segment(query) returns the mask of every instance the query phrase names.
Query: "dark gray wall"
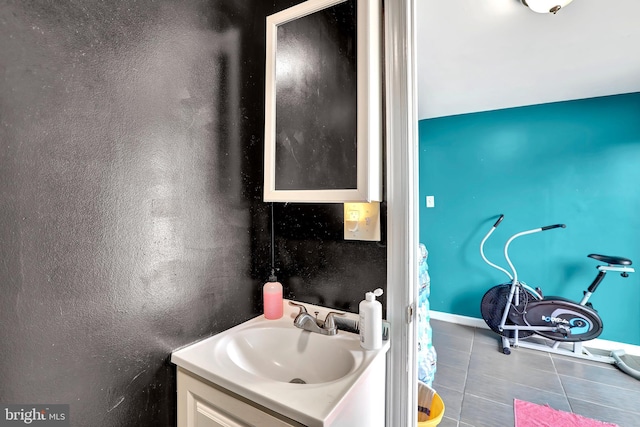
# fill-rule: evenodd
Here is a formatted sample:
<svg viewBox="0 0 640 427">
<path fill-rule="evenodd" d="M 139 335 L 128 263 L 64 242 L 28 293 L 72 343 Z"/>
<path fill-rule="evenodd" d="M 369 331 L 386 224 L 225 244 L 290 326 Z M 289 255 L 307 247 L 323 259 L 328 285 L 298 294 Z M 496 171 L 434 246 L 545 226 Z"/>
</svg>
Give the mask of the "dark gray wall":
<svg viewBox="0 0 640 427">
<path fill-rule="evenodd" d="M 166 361 L 173 349 L 236 324 L 254 314 L 253 292 L 258 283 L 251 278 L 251 218 L 242 173 L 260 164 L 259 142 L 253 138 L 255 157 L 244 157 L 252 138 L 243 131 L 244 123 L 263 113 L 252 106 L 263 101 L 263 75 L 261 61 L 243 67 L 244 57 L 264 48 L 250 46 L 261 34 L 251 17 L 254 10 L 243 2 L 203 1 L 2 1 L 0 14 L 0 403 L 69 403 L 73 426 L 156 426 L 175 424 L 175 368 Z"/>
<path fill-rule="evenodd" d="M 171 426 L 175 424 L 175 367 L 168 362 L 171 350 L 225 329 L 260 312 L 260 288 L 269 273 L 270 206 L 262 202 L 265 17 L 300 1 L 175 1 L 8 1 L 0 3 L 0 403 L 70 403 L 72 426 Z M 364 291 L 385 285 L 385 244 L 342 241 L 342 205 L 276 205 L 277 265 L 287 296 L 355 311 Z"/>
<path fill-rule="evenodd" d="M 374 290 L 379 287 L 386 291 L 386 204 L 381 204 L 382 242 L 345 241 L 343 227 L 343 204 L 294 204 L 274 203 L 275 231 L 275 262 L 277 277 L 284 287 L 285 297 L 302 301 L 357 313 L 359 303 L 364 297 L 365 292 Z M 271 261 L 269 257 L 269 222 L 270 214 L 268 206 L 261 206 L 261 216 L 255 223 L 268 231 L 262 235 L 264 250 L 258 252 L 254 258 L 256 262 L 257 277 L 267 278 Z M 380 299 L 386 312 L 386 294 Z"/>
</svg>

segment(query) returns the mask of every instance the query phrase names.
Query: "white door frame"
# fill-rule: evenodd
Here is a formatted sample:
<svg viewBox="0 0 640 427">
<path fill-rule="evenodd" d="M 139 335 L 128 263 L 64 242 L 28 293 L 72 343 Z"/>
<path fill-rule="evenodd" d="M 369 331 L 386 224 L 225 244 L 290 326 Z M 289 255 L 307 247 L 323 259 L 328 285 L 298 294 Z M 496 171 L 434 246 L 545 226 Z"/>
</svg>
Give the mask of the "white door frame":
<svg viewBox="0 0 640 427">
<path fill-rule="evenodd" d="M 418 186 L 417 95 L 415 61 L 415 0 L 386 0 L 384 4 L 385 109 L 386 131 L 385 139 L 386 157 L 387 241 L 387 317 L 391 325 L 390 337 L 391 345 L 387 360 L 387 408 L 386 425 L 415 427 L 417 423 L 417 333 L 415 318 L 415 305 L 418 294 L 417 283 L 418 265 L 417 252 L 419 240 L 418 233 Z"/>
</svg>

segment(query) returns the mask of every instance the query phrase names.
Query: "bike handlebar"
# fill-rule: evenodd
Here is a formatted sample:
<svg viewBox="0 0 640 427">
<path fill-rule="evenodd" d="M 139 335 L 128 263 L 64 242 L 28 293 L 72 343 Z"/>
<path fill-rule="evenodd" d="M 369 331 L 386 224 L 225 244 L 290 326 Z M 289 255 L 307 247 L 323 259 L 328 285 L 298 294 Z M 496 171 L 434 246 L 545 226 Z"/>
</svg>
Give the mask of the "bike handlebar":
<svg viewBox="0 0 640 427">
<path fill-rule="evenodd" d="M 566 224 L 556 224 L 552 225 L 541 227 L 541 231 L 543 231 L 556 228 L 566 228 Z M 504 218 L 504 214 L 501 214 L 500 216 L 493 226 L 493 228 L 494 228 L 498 227 L 503 220 Z"/>
<path fill-rule="evenodd" d="M 480 244 L 480 253 L 483 259 L 488 265 L 501 271 L 507 275 L 511 281 L 517 281 L 517 272 L 510 259 L 508 253 L 508 247 L 513 240 L 521 236 L 556 228 L 566 228 L 566 224 L 558 224 L 550 225 L 517 233 L 510 237 L 505 244 L 504 249 L 504 255 L 512 273 L 509 272 L 505 269 L 493 263 L 487 259 L 484 253 L 484 245 L 486 241 L 491 235 L 499 224 L 504 220 L 504 216 L 502 213 L 498 219 L 482 240 Z"/>
<path fill-rule="evenodd" d="M 554 224 L 556 225 L 552 225 L 541 227 L 541 231 L 543 231 L 556 228 L 566 228 L 566 225 L 564 224 Z"/>
</svg>

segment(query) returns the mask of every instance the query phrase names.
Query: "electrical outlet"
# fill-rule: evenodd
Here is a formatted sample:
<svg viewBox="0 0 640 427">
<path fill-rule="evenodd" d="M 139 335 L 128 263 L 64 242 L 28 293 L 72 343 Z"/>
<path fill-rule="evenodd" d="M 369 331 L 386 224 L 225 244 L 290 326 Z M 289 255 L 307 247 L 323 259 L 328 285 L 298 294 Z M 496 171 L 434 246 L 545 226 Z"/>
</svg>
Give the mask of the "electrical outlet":
<svg viewBox="0 0 640 427">
<path fill-rule="evenodd" d="M 344 240 L 378 241 L 381 241 L 380 210 L 380 202 L 373 202 L 369 203 L 344 203 Z"/>
</svg>

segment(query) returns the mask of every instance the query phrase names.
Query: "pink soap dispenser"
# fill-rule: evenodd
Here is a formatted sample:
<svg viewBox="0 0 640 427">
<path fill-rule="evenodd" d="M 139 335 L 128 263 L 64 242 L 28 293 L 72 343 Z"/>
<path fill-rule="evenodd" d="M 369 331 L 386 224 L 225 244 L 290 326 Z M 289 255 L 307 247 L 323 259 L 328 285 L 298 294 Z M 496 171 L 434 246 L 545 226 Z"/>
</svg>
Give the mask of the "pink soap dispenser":
<svg viewBox="0 0 640 427">
<path fill-rule="evenodd" d="M 275 242 L 274 209 L 273 203 L 271 203 L 271 274 L 268 280 L 263 287 L 263 304 L 264 316 L 266 319 L 273 320 L 280 319 L 283 315 L 283 288 L 281 283 L 277 281 L 275 274 Z"/>
<path fill-rule="evenodd" d="M 278 282 L 273 270 L 268 282 L 263 287 L 263 296 L 264 316 L 266 319 L 273 320 L 280 319 L 283 315 L 283 289 L 282 284 Z"/>
</svg>

